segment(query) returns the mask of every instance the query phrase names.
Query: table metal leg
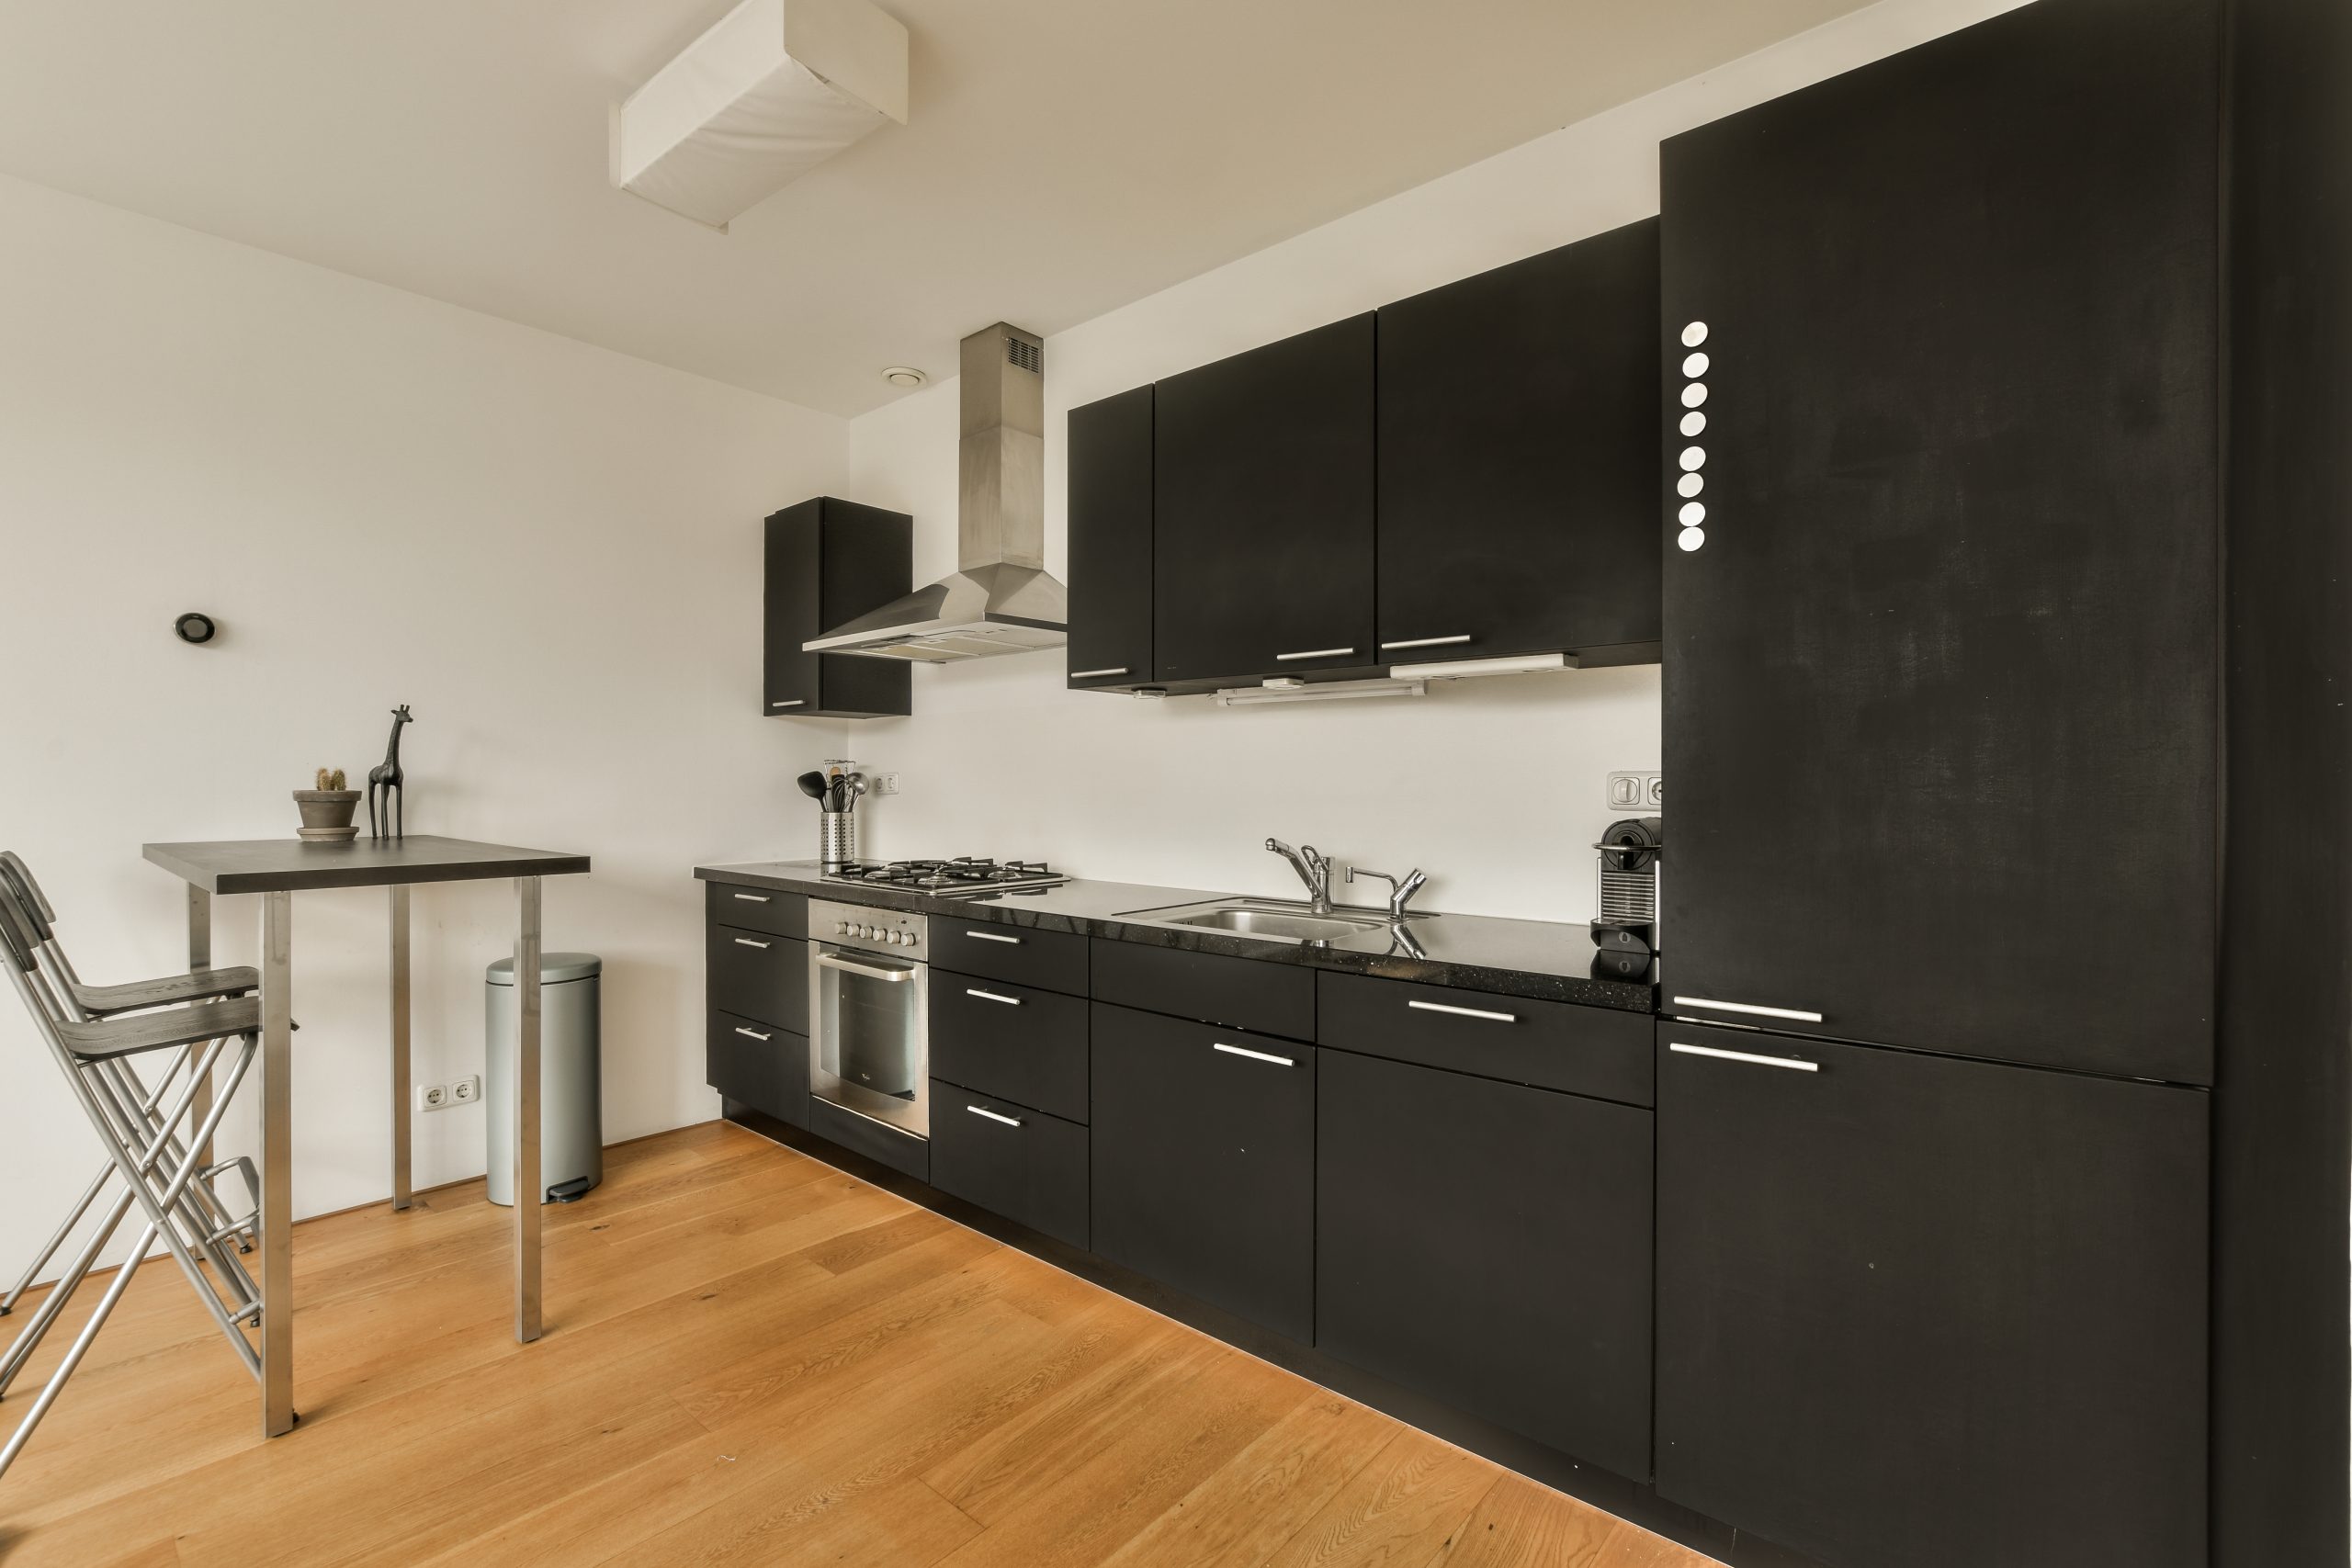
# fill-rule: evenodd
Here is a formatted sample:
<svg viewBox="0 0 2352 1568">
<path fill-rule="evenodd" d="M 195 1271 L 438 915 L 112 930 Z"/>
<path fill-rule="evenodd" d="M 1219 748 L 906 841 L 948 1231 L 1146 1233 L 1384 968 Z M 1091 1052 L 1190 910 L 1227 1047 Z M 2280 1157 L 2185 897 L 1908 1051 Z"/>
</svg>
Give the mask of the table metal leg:
<svg viewBox="0 0 2352 1568">
<path fill-rule="evenodd" d="M 541 1337 L 541 1245 L 543 1186 L 540 1152 L 541 968 L 542 893 L 540 877 L 516 877 L 518 928 L 514 959 L 517 1017 L 514 1204 L 515 1280 L 515 1337 L 526 1344 Z"/>
<path fill-rule="evenodd" d="M 411 888 L 403 885 L 390 887 L 390 971 L 391 1208 L 398 1213 L 412 1206 L 412 1101 L 411 1040 L 412 1036 Z"/>
<path fill-rule="evenodd" d="M 188 967 L 192 971 L 209 968 L 211 964 L 211 893 L 190 883 L 187 888 L 187 911 Z M 190 1112 L 190 1127 L 201 1127 L 207 1122 L 213 1101 L 213 1081 L 209 1066 L 199 1072 Z M 196 1151 L 199 1168 L 209 1168 L 213 1162 L 212 1148 L 209 1138 Z"/>
<path fill-rule="evenodd" d="M 292 1399 L 290 951 L 291 893 L 263 893 L 261 987 L 262 1124 L 260 1239 L 261 1344 L 264 1436 L 276 1437 L 291 1429 L 295 1420 Z"/>
</svg>

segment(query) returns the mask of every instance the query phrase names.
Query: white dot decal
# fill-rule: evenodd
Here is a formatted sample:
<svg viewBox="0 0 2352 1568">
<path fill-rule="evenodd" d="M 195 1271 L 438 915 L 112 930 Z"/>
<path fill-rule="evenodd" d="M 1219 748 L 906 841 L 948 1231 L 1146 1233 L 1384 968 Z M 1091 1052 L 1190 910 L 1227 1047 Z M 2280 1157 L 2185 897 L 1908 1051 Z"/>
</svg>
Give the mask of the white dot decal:
<svg viewBox="0 0 2352 1568">
<path fill-rule="evenodd" d="M 1695 383 L 1685 388 L 1681 395 L 1682 403 L 1686 408 L 1697 409 L 1705 403 L 1708 394 L 1708 388 L 1702 383 Z"/>
<path fill-rule="evenodd" d="M 1686 552 L 1695 552 L 1705 543 L 1705 534 L 1702 528 L 1693 526 L 1683 528 L 1678 537 L 1679 547 Z"/>
<path fill-rule="evenodd" d="M 1694 501 L 1684 503 L 1679 511 L 1679 521 L 1686 526 L 1694 527 L 1703 524 L 1707 513 L 1703 503 Z"/>
<path fill-rule="evenodd" d="M 1681 343 L 1686 347 L 1696 348 L 1705 343 L 1709 334 L 1708 324 L 1702 321 L 1693 321 L 1685 326 L 1681 334 Z"/>
<path fill-rule="evenodd" d="M 1693 497 L 1701 493 L 1704 487 L 1704 481 L 1702 476 L 1696 473 L 1683 473 L 1677 481 L 1677 491 L 1685 498 Z"/>
<path fill-rule="evenodd" d="M 1705 414 L 1694 411 L 1684 415 L 1679 423 L 1680 433 L 1687 437 L 1695 437 L 1704 431 L 1707 423 Z"/>
<path fill-rule="evenodd" d="M 1694 379 L 1707 375 L 1711 362 L 1708 355 L 1703 353 L 1693 353 L 1686 357 L 1682 364 L 1682 374 L 1687 378 Z"/>
<path fill-rule="evenodd" d="M 1697 445 L 1684 448 L 1679 457 L 1679 466 L 1687 472 L 1694 472 L 1703 467 L 1706 457 L 1705 450 Z"/>
</svg>

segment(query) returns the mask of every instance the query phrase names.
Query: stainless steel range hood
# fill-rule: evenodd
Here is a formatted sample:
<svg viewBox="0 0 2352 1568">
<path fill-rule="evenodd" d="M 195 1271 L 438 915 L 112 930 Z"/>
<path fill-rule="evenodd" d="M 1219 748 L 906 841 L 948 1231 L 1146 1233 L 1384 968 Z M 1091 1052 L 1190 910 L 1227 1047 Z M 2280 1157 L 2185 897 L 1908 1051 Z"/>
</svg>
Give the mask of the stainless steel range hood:
<svg viewBox="0 0 2352 1568">
<path fill-rule="evenodd" d="M 804 649 L 937 663 L 1061 646 L 1067 641 L 1067 599 L 1065 586 L 1044 570 L 1042 343 L 1035 335 L 1000 322 L 962 341 L 960 356 L 959 572 L 807 641 Z"/>
</svg>

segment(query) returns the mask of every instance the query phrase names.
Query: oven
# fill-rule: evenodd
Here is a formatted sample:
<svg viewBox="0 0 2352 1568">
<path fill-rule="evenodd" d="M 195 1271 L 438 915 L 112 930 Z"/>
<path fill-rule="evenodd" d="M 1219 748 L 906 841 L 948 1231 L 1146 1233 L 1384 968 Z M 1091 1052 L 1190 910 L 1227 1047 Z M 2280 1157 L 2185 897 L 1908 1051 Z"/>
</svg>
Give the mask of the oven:
<svg viewBox="0 0 2352 1568">
<path fill-rule="evenodd" d="M 808 904 L 811 1095 L 918 1138 L 928 1137 L 928 964 L 923 961 L 925 920 L 918 915 L 813 899 Z"/>
</svg>

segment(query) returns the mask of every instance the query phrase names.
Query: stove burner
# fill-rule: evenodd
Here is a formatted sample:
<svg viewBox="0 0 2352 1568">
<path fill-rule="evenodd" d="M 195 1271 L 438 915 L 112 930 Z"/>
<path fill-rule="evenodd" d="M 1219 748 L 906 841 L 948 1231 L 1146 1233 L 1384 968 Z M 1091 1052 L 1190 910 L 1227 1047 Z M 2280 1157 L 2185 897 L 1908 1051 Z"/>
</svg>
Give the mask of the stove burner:
<svg viewBox="0 0 2352 1568">
<path fill-rule="evenodd" d="M 853 863 L 828 875 L 834 879 L 934 891 L 950 890 L 979 890 L 1000 886 L 1058 883 L 1064 879 L 1045 863 L 1014 860 L 1000 863 L 990 858 L 964 856 L 947 860 L 911 860 L 886 863 Z"/>
</svg>

